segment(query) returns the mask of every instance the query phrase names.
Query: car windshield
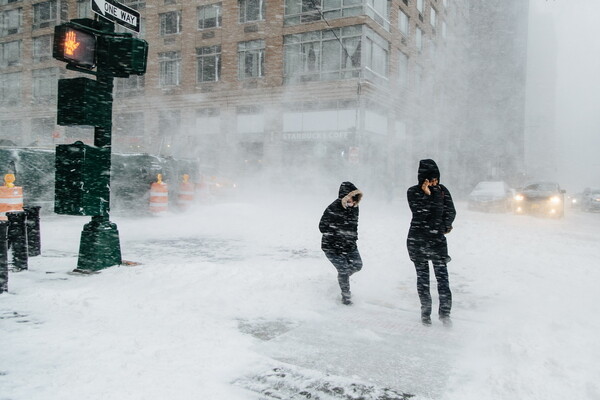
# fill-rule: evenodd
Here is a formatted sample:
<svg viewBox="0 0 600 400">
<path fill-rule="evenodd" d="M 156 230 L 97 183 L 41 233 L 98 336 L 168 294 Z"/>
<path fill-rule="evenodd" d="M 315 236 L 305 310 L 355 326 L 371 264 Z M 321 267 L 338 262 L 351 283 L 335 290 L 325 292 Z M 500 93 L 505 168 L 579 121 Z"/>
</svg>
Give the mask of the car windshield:
<svg viewBox="0 0 600 400">
<path fill-rule="evenodd" d="M 553 191 L 557 190 L 557 184 L 551 183 L 537 183 L 528 186 L 523 189 L 526 191 Z"/>
<path fill-rule="evenodd" d="M 491 182 L 481 182 L 477 184 L 472 193 L 476 194 L 479 193 L 504 193 L 505 189 L 504 182 L 499 181 L 497 182 L 489 181 Z"/>
</svg>

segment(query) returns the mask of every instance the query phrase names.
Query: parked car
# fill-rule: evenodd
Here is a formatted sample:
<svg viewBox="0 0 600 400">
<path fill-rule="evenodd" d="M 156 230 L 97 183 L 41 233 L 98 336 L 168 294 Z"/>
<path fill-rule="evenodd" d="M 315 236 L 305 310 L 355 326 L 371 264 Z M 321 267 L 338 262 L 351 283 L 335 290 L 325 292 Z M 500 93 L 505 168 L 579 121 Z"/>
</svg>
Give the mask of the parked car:
<svg viewBox="0 0 600 400">
<path fill-rule="evenodd" d="M 560 217 L 564 216 L 564 202 L 565 192 L 556 182 L 534 182 L 517 191 L 514 201 L 514 212 L 518 214 L 531 214 L 556 217 Z"/>
<path fill-rule="evenodd" d="M 489 212 L 507 212 L 511 210 L 512 203 L 514 194 L 511 188 L 503 181 L 484 181 L 478 183 L 468 197 L 468 209 Z"/>
<path fill-rule="evenodd" d="M 596 211 L 600 211 L 600 189 L 586 189 L 583 193 L 581 198 L 581 202 L 580 206 L 583 211 L 589 211 L 587 212 Z"/>
</svg>

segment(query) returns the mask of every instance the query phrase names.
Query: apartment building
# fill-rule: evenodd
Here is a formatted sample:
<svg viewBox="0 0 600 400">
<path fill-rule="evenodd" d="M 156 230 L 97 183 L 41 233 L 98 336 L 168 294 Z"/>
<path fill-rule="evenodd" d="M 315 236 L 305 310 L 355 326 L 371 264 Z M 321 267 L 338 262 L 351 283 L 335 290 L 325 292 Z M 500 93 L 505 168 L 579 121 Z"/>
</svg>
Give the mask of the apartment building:
<svg viewBox="0 0 600 400">
<path fill-rule="evenodd" d="M 447 143 L 447 130 L 464 130 L 462 119 L 445 111 L 458 107 L 454 88 L 463 84 L 448 60 L 466 45 L 458 37 L 465 32 L 469 16 L 468 0 L 124 0 L 120 2 L 139 11 L 142 18 L 140 37 L 149 43 L 147 75 L 115 80 L 113 115 L 113 151 L 150 153 L 199 160 L 201 165 L 217 170 L 252 171 L 266 165 L 279 167 L 283 171 L 301 169 L 310 173 L 343 171 L 348 168 L 369 168 L 369 173 L 387 180 L 413 180 L 416 159 L 421 155 L 420 149 L 441 150 Z M 53 26 L 77 17 L 95 18 L 90 0 L 0 0 L 0 145 L 50 147 L 79 140 L 92 144 L 93 128 L 56 126 L 56 93 L 58 78 L 77 76 L 51 57 Z"/>
</svg>

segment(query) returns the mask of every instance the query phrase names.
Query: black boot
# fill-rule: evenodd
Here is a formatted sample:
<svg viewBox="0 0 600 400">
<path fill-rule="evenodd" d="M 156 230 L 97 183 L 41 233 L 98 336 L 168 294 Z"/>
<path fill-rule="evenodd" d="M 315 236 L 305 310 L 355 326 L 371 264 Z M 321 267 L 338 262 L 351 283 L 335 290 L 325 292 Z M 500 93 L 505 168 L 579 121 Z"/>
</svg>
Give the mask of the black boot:
<svg viewBox="0 0 600 400">
<path fill-rule="evenodd" d="M 351 294 L 348 290 L 348 292 L 342 292 L 342 296 L 341 300 L 344 305 L 351 305 L 352 303 L 351 298 Z"/>
<path fill-rule="evenodd" d="M 448 327 L 452 327 L 452 320 L 451 320 L 449 315 L 441 315 L 440 314 L 439 319 L 443 324 L 444 326 Z"/>
</svg>

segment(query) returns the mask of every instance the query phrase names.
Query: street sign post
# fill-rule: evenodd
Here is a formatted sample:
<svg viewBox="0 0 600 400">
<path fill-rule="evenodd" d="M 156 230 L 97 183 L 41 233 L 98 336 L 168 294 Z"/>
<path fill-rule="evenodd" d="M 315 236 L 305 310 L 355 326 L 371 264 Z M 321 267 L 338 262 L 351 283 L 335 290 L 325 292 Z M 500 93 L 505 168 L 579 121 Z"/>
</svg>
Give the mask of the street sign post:
<svg viewBox="0 0 600 400">
<path fill-rule="evenodd" d="M 91 0 L 92 11 L 110 21 L 125 27 L 138 33 L 140 32 L 140 13 L 135 10 L 113 0 Z"/>
</svg>

